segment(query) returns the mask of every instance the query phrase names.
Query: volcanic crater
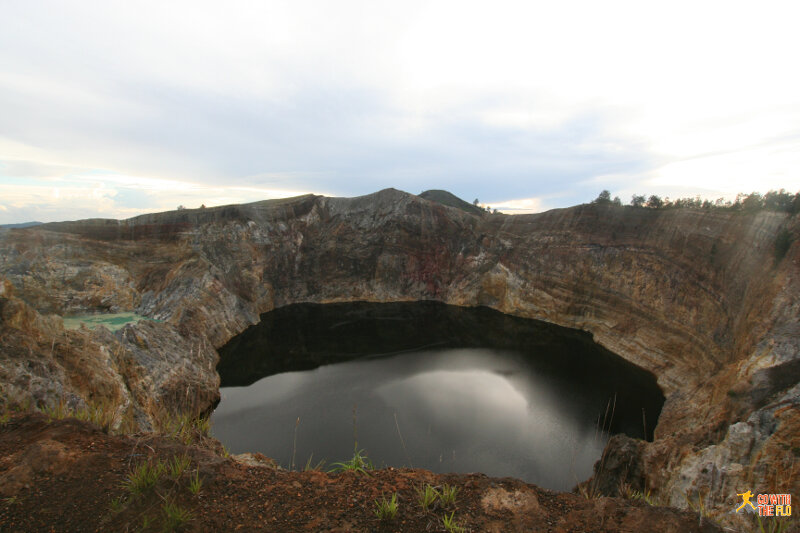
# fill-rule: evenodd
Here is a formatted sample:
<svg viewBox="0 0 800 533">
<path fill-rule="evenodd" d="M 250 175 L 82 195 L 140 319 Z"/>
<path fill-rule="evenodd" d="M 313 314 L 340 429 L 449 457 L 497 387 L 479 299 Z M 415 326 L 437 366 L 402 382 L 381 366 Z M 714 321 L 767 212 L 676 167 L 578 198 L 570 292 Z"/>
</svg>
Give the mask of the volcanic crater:
<svg viewBox="0 0 800 533">
<path fill-rule="evenodd" d="M 699 497 L 707 511 L 726 519 L 744 491 L 799 494 L 795 460 L 800 451 L 800 279 L 800 247 L 796 238 L 780 258 L 773 252 L 778 234 L 800 235 L 800 216 L 766 211 L 754 213 L 693 209 L 654 209 L 592 204 L 528 215 L 490 214 L 469 210 L 443 193 L 416 195 L 389 189 L 358 198 L 332 198 L 312 195 L 240 205 L 174 211 L 121 220 L 87 220 L 0 231 L 0 399 L 5 407 L 67 405 L 75 409 L 103 401 L 137 434 L 155 429 L 163 413 L 208 414 L 219 398 L 218 349 L 269 311 L 298 303 L 434 301 L 461 307 L 486 307 L 514 317 L 530 318 L 589 333 L 596 343 L 654 375 L 666 399 L 650 442 L 625 437 L 611 438 L 592 483 L 606 496 L 617 496 L 623 486 L 646 492 L 661 504 L 684 508 Z M 96 436 L 93 429 L 66 424 L 61 434 L 34 415 L 15 415 L 1 430 L 0 490 L 12 502 L 0 514 L 7 524 L 32 511 L 44 486 L 67 475 L 53 464 L 84 465 L 92 441 L 109 450 L 101 461 L 126 460 L 122 451 L 133 437 Z M 479 479 L 482 497 L 469 504 L 477 530 L 530 530 L 535 511 L 519 491 L 520 482 Z M 62 318 L 89 313 L 133 313 L 147 318 L 112 332 L 105 328 L 65 329 Z M 252 490 L 297 483 L 298 494 L 311 483 L 329 484 L 324 473 L 282 473 L 268 467 L 272 481 Z M 361 515 L 348 521 L 342 513 L 318 523 L 318 530 L 364 530 L 378 526 Z M 623 530 L 622 522 L 581 522 L 581 526 L 542 521 L 537 528 L 551 530 Z M 397 474 L 384 470 L 370 481 L 351 481 L 370 494 L 380 492 L 379 479 L 398 488 L 404 475 L 428 476 L 423 472 Z M 633 513 L 624 503 L 589 503 L 596 517 Z M 258 474 L 226 461 L 219 483 Z M 301 521 L 262 529 L 279 531 L 313 530 L 314 512 Z M 41 451 L 21 457 L 11 444 L 15 439 Z M 198 469 L 219 463 L 198 451 Z M 204 511 L 193 527 L 236 522 L 212 522 Z M 422 521 L 388 527 L 412 532 Z M 158 442 L 149 447 L 157 456 L 171 445 Z M 251 516 L 246 529 L 259 530 L 258 521 Z M 540 504 L 549 497 L 528 488 Z M 491 513 L 508 518 L 491 526 Z M 605 514 L 596 505 L 618 506 Z M 467 495 L 470 479 L 460 478 Z M 335 498 L 326 505 L 349 505 Z"/>
</svg>

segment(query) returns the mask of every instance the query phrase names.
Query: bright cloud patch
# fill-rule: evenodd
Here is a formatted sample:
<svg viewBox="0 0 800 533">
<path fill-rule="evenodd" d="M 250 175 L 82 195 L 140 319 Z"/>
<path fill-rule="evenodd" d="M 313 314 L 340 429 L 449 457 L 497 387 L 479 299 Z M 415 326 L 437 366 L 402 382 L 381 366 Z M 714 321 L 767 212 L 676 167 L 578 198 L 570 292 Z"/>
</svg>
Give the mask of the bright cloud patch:
<svg viewBox="0 0 800 533">
<path fill-rule="evenodd" d="M 66 3 L 49 1 L 5 4 L 0 22 L 0 176 L 4 221 L 120 216 L 184 205 L 211 205 L 311 191 L 349 197 L 393 186 L 413 193 L 444 188 L 465 199 L 482 198 L 511 213 L 590 202 L 604 188 L 626 201 L 629 194 L 728 196 L 772 188 L 800 189 L 800 70 L 793 68 L 800 45 L 795 2 L 778 0 L 763 4 L 675 2 L 658 6 L 626 0 L 529 3 L 501 0 L 493 3 L 444 0 L 396 2 L 351 0 L 333 3 L 280 1 L 232 6 L 182 1 Z"/>
<path fill-rule="evenodd" d="M 300 195 L 303 191 L 240 187 L 215 187 L 200 183 L 112 174 L 98 171 L 75 171 L 71 175 L 13 178 L 0 176 L 0 197 L 5 202 L 0 208 L 0 224 L 34 220 L 43 222 L 91 218 L 126 218 L 149 212 L 175 209 L 179 206 L 191 207 L 224 205 Z"/>
</svg>

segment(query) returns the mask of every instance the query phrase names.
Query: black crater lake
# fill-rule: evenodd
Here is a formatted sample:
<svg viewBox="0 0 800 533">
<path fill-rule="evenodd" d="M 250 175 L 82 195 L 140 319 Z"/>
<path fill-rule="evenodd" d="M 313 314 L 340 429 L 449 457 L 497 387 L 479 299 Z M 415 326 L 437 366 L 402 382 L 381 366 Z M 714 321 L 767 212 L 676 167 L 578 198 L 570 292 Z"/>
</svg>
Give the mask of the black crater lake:
<svg viewBox="0 0 800 533">
<path fill-rule="evenodd" d="M 306 463 L 345 461 L 353 456 L 355 442 L 377 466 L 411 466 L 439 472 L 481 472 L 491 476 L 510 476 L 551 489 L 566 490 L 589 477 L 610 434 L 621 433 L 650 440 L 664 399 L 653 375 L 631 364 L 593 342 L 590 334 L 537 321 L 508 316 L 484 307 L 462 308 L 431 302 L 393 303 L 297 304 L 263 314 L 260 323 L 247 329 L 220 350 L 221 401 L 212 416 L 212 432 L 233 453 L 260 452 L 287 468 L 302 469 Z"/>
</svg>

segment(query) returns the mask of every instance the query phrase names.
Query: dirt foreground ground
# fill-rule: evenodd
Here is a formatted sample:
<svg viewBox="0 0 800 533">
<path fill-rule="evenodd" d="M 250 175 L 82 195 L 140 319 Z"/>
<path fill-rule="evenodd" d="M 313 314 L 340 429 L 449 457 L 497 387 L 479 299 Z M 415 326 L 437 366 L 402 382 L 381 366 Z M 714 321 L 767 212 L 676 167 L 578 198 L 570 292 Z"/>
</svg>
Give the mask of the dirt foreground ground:
<svg viewBox="0 0 800 533">
<path fill-rule="evenodd" d="M 290 472 L 276 468 L 264 456 L 226 457 L 203 446 L 186 446 L 176 439 L 145 434 L 120 436 L 109 435 L 95 425 L 74 419 L 54 420 L 40 413 L 16 414 L 1 425 L 0 436 L 0 531 L 18 532 L 137 531 L 398 532 L 447 532 L 445 520 L 452 517 L 451 532 L 624 532 L 657 531 L 682 533 L 723 531 L 694 513 L 617 498 L 586 499 L 576 494 L 551 492 L 513 479 L 493 479 L 480 474 L 440 475 L 423 470 L 385 469 L 365 473 Z M 458 488 L 455 503 L 444 509 L 436 503 L 427 511 L 420 505 L 417 491 L 428 484 L 435 488 L 447 484 Z M 397 493 L 398 511 L 394 519 L 380 520 L 376 515 L 376 501 Z M 133 472 L 143 473 L 143 463 L 158 472 L 151 487 L 135 489 L 130 479 Z"/>
</svg>

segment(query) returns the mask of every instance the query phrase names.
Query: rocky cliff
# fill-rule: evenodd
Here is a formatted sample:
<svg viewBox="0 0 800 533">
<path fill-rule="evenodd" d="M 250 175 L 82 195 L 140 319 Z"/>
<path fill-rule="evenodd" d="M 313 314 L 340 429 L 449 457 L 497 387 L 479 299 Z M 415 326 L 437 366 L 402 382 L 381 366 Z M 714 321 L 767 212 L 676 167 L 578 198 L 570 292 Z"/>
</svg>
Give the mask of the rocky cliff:
<svg viewBox="0 0 800 533">
<path fill-rule="evenodd" d="M 703 495 L 705 506 L 728 510 L 742 491 L 799 493 L 795 463 L 800 439 L 800 247 L 796 239 L 782 258 L 773 249 L 779 232 L 800 236 L 800 217 L 770 212 L 755 213 L 585 205 L 533 215 L 506 216 L 472 213 L 391 189 L 357 198 L 302 197 L 240 205 L 146 215 L 127 220 L 91 220 L 50 224 L 0 232 L 0 392 L 4 401 L 49 403 L 63 398 L 72 403 L 110 401 L 142 427 L 150 426 L 162 410 L 199 412 L 209 409 L 218 397 L 217 348 L 273 308 L 299 302 L 436 300 L 459 306 L 485 305 L 503 312 L 588 331 L 605 347 L 655 374 L 667 398 L 652 443 L 636 447 L 642 480 L 662 501 L 685 507 L 685 497 Z M 95 311 L 133 311 L 158 320 L 130 325 L 113 334 L 103 329 L 66 331 L 57 316 Z"/>
</svg>

